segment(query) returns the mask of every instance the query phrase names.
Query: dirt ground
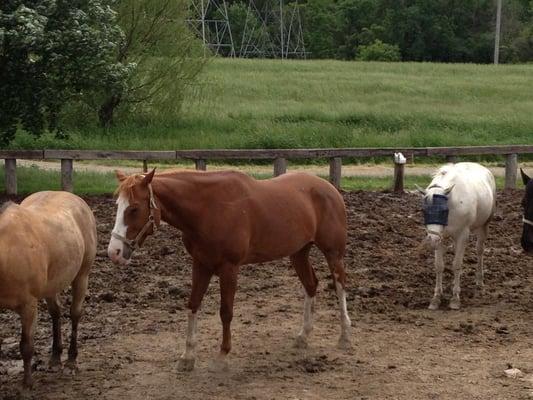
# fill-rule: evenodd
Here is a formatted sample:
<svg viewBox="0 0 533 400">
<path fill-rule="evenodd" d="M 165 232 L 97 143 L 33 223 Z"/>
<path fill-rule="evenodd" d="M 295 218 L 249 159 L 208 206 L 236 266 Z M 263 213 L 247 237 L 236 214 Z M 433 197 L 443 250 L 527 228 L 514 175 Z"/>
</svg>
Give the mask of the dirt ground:
<svg viewBox="0 0 533 400">
<path fill-rule="evenodd" d="M 185 304 L 190 288 L 190 259 L 182 245 L 179 232 L 167 225 L 149 239 L 127 267 L 113 266 L 107 258 L 105 251 L 114 220 L 115 206 L 111 197 L 86 198 L 97 216 L 99 227 L 99 252 L 91 278 L 85 314 L 80 327 L 80 373 L 74 377 L 46 371 L 51 341 L 51 324 L 43 303 L 36 333 L 35 382 L 34 399 L 288 399 L 533 399 L 533 258 L 524 256 L 519 246 L 521 191 L 499 194 L 498 214 L 492 224 L 486 250 L 486 292 L 482 297 L 475 289 L 475 257 L 473 240 L 466 253 L 462 283 L 462 311 L 449 311 L 444 304 L 440 311 L 432 312 L 426 309 L 434 286 L 433 259 L 431 253 L 421 253 L 416 249 L 424 235 L 418 196 L 370 192 L 344 193 L 349 215 L 349 242 L 346 260 L 349 276 L 348 303 L 353 324 L 352 335 L 353 348 L 347 351 L 336 349 L 340 329 L 335 296 L 329 285 L 329 273 L 321 254 L 313 253 L 314 265 L 320 280 L 315 325 L 308 350 L 293 348 L 293 341 L 302 321 L 303 296 L 299 283 L 287 260 L 243 267 L 240 277 L 233 325 L 233 348 L 228 372 L 210 372 L 209 361 L 217 354 L 221 333 L 218 311 L 218 283 L 214 280 L 204 301 L 199 324 L 197 369 L 190 373 L 178 372 L 177 360 L 184 347 L 186 320 Z M 21 377 L 18 348 L 19 320 L 12 312 L 0 311 L 0 399 L 17 399 Z M 526 379 L 509 379 L 503 373 L 510 365 L 526 373 Z M 445 270 L 445 300 L 450 298 L 451 271 Z M 63 331 L 65 340 L 70 331 L 65 305 Z M 68 293 L 62 298 L 69 304 Z"/>
</svg>

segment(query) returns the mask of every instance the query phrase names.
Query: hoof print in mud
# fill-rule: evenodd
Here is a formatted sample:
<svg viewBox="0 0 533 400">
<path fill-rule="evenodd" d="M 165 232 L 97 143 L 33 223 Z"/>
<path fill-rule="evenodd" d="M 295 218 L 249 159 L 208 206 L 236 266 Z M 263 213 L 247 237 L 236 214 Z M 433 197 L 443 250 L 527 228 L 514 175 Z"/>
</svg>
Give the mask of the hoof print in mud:
<svg viewBox="0 0 533 400">
<path fill-rule="evenodd" d="M 216 359 L 211 360 L 209 364 L 209 371 L 214 373 L 225 372 L 229 371 L 229 364 L 227 360 L 218 358 L 214 358 Z"/>
<path fill-rule="evenodd" d="M 293 347 L 297 349 L 307 349 L 309 346 L 308 341 L 301 336 L 297 336 L 294 341 L 293 343 Z"/>
<path fill-rule="evenodd" d="M 183 372 L 189 372 L 194 370 L 195 366 L 195 359 L 193 358 L 180 358 L 178 361 L 178 371 Z"/>
</svg>

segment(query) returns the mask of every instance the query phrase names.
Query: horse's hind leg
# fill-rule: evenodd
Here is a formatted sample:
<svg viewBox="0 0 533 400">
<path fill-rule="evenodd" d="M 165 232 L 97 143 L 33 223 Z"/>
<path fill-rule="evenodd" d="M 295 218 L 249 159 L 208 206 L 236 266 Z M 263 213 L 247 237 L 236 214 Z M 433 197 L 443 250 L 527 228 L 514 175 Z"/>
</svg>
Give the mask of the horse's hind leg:
<svg viewBox="0 0 533 400">
<path fill-rule="evenodd" d="M 59 302 L 56 294 L 56 296 L 46 299 L 48 310 L 52 320 L 53 334 L 52 354 L 49 363 L 49 368 L 55 371 L 61 369 L 61 356 L 63 348 L 62 348 L 61 325 L 61 312 Z"/>
<path fill-rule="evenodd" d="M 69 350 L 68 353 L 68 359 L 65 365 L 66 372 L 75 373 L 77 372 L 77 366 L 76 362 L 78 354 L 77 338 L 78 334 L 78 325 L 83 312 L 83 303 L 87 289 L 88 283 L 88 273 L 86 274 L 79 274 L 72 283 L 72 302 L 70 310 L 70 314 L 72 323 L 72 327 Z"/>
<path fill-rule="evenodd" d="M 341 327 L 341 335 L 338 344 L 340 348 L 346 348 L 350 347 L 350 333 L 351 321 L 347 312 L 346 291 L 346 274 L 343 260 L 343 256 L 336 254 L 326 254 L 326 257 L 332 276 L 339 304 Z"/>
<path fill-rule="evenodd" d="M 304 288 L 304 302 L 303 325 L 296 339 L 295 346 L 297 347 L 304 348 L 308 345 L 307 341 L 308 337 L 312 330 L 313 326 L 313 316 L 316 292 L 318 284 L 318 280 L 312 267 L 309 262 L 309 254 L 311 245 L 308 245 L 290 257 L 292 264 Z"/>
<path fill-rule="evenodd" d="M 220 294 L 221 298 L 220 309 L 220 317 L 223 329 L 222 342 L 219 355 L 214 361 L 211 366 L 211 369 L 217 371 L 229 369 L 226 358 L 231 349 L 231 324 L 233 316 L 233 312 L 234 300 L 237 288 L 237 283 L 239 267 L 230 263 L 219 268 L 218 272 L 220 287 Z"/>
<path fill-rule="evenodd" d="M 478 261 L 476 273 L 476 284 L 483 294 L 484 286 L 484 245 L 488 235 L 488 222 L 476 232 L 477 236 L 477 240 L 476 249 Z"/>
<path fill-rule="evenodd" d="M 33 340 L 34 331 L 37 315 L 37 300 L 33 300 L 24 306 L 19 312 L 21 319 L 21 325 L 22 329 L 20 347 L 20 351 L 23 359 L 24 367 L 24 376 L 23 383 L 24 387 L 29 388 L 33 385 L 32 370 L 31 362 L 34 352 L 34 338 Z"/>
</svg>

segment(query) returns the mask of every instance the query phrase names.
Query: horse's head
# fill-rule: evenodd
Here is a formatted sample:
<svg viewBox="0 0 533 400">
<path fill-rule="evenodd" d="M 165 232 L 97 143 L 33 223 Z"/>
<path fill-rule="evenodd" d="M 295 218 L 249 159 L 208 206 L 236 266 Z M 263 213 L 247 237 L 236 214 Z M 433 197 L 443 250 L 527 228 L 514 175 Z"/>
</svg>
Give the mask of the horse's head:
<svg viewBox="0 0 533 400">
<path fill-rule="evenodd" d="M 113 263 L 118 264 L 127 264 L 134 250 L 142 245 L 147 236 L 153 233 L 160 222 L 160 211 L 157 205 L 153 192 L 151 184 L 155 172 L 155 168 L 150 173 L 127 176 L 117 170 L 117 178 L 119 182 L 119 186 L 116 192 L 117 196 L 117 211 L 115 225 L 112 232 L 108 248 L 108 254 Z"/>
<path fill-rule="evenodd" d="M 427 232 L 427 236 L 424 242 L 431 245 L 432 248 L 436 248 L 438 244 L 442 241 L 442 236 L 445 228 L 448 224 L 448 216 L 449 212 L 448 203 L 448 197 L 454 186 L 445 187 L 435 184 L 430 184 L 427 189 L 424 190 L 417 186 L 418 191 L 423 195 L 423 206 L 424 222 Z"/>
<path fill-rule="evenodd" d="M 525 192 L 524 197 L 522 203 L 524 211 L 523 222 L 523 231 L 521 241 L 522 246 L 525 252 L 533 254 L 533 181 L 521 168 L 521 174 L 523 182 L 525 186 Z"/>
</svg>

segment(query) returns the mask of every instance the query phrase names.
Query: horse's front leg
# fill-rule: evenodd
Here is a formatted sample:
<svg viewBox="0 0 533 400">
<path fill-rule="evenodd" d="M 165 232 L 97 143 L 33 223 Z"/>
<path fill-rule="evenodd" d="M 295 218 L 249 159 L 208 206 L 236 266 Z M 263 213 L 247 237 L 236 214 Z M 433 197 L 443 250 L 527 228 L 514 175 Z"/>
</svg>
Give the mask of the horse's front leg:
<svg viewBox="0 0 533 400">
<path fill-rule="evenodd" d="M 208 287 L 212 276 L 212 271 L 209 269 L 204 267 L 196 261 L 193 261 L 192 276 L 192 285 L 191 292 L 188 304 L 189 311 L 188 318 L 186 342 L 186 348 L 179 360 L 178 364 L 178 368 L 183 371 L 190 371 L 194 369 L 196 357 L 196 346 L 197 342 L 196 337 L 198 312 L 203 298 Z"/>
<path fill-rule="evenodd" d="M 31 363 L 34 352 L 34 330 L 37 317 L 37 313 L 38 309 L 36 300 L 32 300 L 20 310 L 21 324 L 21 333 L 20 350 L 23 360 L 24 368 L 23 389 L 28 389 L 33 386 L 32 367 Z"/>
<path fill-rule="evenodd" d="M 443 289 L 442 280 L 443 282 L 444 258 L 445 247 L 442 241 L 436 246 L 435 252 L 435 285 L 434 294 L 432 299 L 428 308 L 431 310 L 436 310 L 440 307 L 442 297 Z"/>
<path fill-rule="evenodd" d="M 460 279 L 462 271 L 462 266 L 465 250 L 469 235 L 469 230 L 465 229 L 455 240 L 455 254 L 453 262 L 453 269 L 454 277 L 453 282 L 452 297 L 449 304 L 450 309 L 458 310 L 461 304 L 460 301 Z"/>
<path fill-rule="evenodd" d="M 239 267 L 234 265 L 225 265 L 218 270 L 220 285 L 221 304 L 220 302 L 220 317 L 222 324 L 222 341 L 219 354 L 216 359 L 213 360 L 212 369 L 218 371 L 228 369 L 227 356 L 231 349 L 231 323 L 233 315 L 233 308 L 235 295 L 237 288 L 238 273 Z"/>
</svg>

